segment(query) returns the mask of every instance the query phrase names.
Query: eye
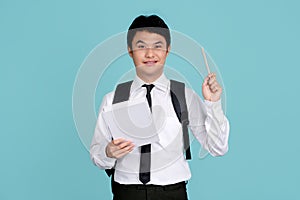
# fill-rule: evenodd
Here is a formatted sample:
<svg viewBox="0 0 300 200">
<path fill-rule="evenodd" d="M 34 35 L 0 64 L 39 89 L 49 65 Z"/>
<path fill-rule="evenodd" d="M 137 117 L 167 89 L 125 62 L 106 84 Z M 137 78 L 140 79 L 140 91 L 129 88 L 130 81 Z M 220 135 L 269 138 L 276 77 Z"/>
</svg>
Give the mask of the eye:
<svg viewBox="0 0 300 200">
<path fill-rule="evenodd" d="M 140 49 L 145 48 L 145 46 L 143 45 L 138 45 L 139 50 Z"/>
<path fill-rule="evenodd" d="M 162 45 L 155 45 L 155 48 L 159 48 L 158 49 L 162 48 Z"/>
</svg>

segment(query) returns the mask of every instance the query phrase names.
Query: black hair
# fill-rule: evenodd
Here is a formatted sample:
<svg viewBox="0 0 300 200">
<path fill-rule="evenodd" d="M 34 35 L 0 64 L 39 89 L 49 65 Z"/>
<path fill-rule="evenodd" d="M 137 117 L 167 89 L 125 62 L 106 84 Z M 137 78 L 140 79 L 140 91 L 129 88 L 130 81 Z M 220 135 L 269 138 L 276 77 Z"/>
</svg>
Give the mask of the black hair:
<svg viewBox="0 0 300 200">
<path fill-rule="evenodd" d="M 127 44 L 132 50 L 132 41 L 137 31 L 147 31 L 151 33 L 155 33 L 161 35 L 165 38 L 167 43 L 167 48 L 170 44 L 170 32 L 168 27 L 164 21 L 160 17 L 156 15 L 152 15 L 148 16 L 141 15 L 134 19 L 134 20 L 130 26 L 127 33 Z"/>
</svg>

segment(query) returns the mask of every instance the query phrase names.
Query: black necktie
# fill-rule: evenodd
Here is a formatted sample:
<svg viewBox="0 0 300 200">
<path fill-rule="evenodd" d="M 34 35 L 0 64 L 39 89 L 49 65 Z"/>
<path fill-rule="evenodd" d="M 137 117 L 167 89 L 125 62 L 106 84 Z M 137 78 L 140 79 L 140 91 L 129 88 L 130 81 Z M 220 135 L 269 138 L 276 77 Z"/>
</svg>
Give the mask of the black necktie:
<svg viewBox="0 0 300 200">
<path fill-rule="evenodd" d="M 151 144 L 149 144 L 141 146 L 140 166 L 139 176 L 139 180 L 144 184 L 148 183 L 150 180 L 150 174 L 151 156 Z M 152 103 L 151 96 L 150 92 L 154 86 L 153 84 L 146 85 L 148 84 L 144 84 L 142 87 L 146 87 L 147 91 L 146 97 L 150 108 L 152 111 Z"/>
</svg>

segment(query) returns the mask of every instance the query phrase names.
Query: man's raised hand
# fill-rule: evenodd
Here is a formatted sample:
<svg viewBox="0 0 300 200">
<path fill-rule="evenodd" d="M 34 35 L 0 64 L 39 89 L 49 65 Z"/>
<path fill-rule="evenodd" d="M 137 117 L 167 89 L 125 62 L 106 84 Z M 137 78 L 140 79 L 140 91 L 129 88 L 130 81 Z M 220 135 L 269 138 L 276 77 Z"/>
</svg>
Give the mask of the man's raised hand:
<svg viewBox="0 0 300 200">
<path fill-rule="evenodd" d="M 207 77 L 205 78 L 203 83 L 202 86 L 202 92 L 204 99 L 210 101 L 215 102 L 219 100 L 220 100 L 222 92 L 222 88 L 218 82 L 217 83 L 216 74 L 214 73 L 209 73 Z"/>
</svg>

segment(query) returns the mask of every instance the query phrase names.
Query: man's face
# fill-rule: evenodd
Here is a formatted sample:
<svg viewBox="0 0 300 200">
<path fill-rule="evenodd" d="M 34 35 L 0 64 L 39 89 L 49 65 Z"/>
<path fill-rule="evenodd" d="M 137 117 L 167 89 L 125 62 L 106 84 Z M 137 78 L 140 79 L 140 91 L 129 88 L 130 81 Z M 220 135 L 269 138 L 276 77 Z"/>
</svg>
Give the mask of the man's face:
<svg viewBox="0 0 300 200">
<path fill-rule="evenodd" d="M 129 54 L 133 59 L 136 70 L 137 75 L 143 80 L 147 82 L 151 82 L 156 80 L 163 73 L 163 69 L 165 62 L 167 56 L 171 46 L 167 47 L 166 39 L 161 35 L 155 33 L 151 33 L 147 31 L 137 31 L 132 41 L 132 49 L 128 48 Z"/>
</svg>

